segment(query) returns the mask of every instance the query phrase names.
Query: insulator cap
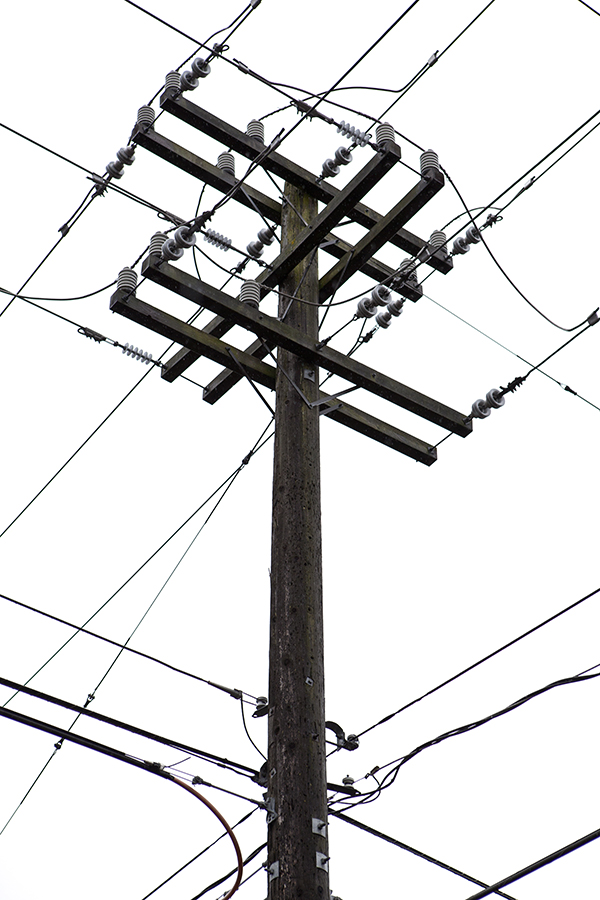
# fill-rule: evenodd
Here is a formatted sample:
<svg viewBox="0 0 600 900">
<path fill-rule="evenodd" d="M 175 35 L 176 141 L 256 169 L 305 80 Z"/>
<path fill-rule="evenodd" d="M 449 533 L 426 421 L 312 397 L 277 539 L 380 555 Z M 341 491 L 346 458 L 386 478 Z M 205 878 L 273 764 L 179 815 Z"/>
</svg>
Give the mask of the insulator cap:
<svg viewBox="0 0 600 900">
<path fill-rule="evenodd" d="M 382 284 L 378 284 L 371 292 L 371 298 L 374 304 L 380 306 L 384 306 L 388 303 L 391 293 L 389 288 Z"/>
<path fill-rule="evenodd" d="M 137 125 L 141 128 L 149 129 L 153 125 L 155 117 L 154 109 L 150 106 L 143 106 L 139 108 L 137 116 Z"/>
<path fill-rule="evenodd" d="M 381 123 L 376 126 L 376 141 L 379 145 L 386 141 L 395 141 L 395 132 L 393 126 L 389 123 Z"/>
<path fill-rule="evenodd" d="M 382 328 L 386 329 L 390 326 L 392 317 L 390 311 L 386 310 L 379 313 L 376 317 L 376 323 Z"/>
<path fill-rule="evenodd" d="M 232 153 L 228 151 L 225 151 L 219 154 L 217 162 L 217 166 L 224 171 L 228 172 L 235 177 L 235 159 Z"/>
<path fill-rule="evenodd" d="M 180 83 L 180 90 L 185 91 L 193 90 L 197 88 L 199 83 L 198 79 L 192 71 L 186 70 L 181 74 Z"/>
<path fill-rule="evenodd" d="M 253 119 L 248 123 L 246 130 L 246 134 L 251 137 L 259 141 L 264 144 L 265 131 L 264 130 L 264 124 L 261 120 Z"/>
<path fill-rule="evenodd" d="M 160 255 L 162 250 L 163 245 L 167 239 L 167 235 L 161 232 L 156 232 L 152 237 L 150 241 L 149 254 Z"/>
<path fill-rule="evenodd" d="M 467 229 L 465 238 L 467 242 L 471 244 L 475 244 L 481 241 L 481 234 L 477 226 L 473 225 Z"/>
<path fill-rule="evenodd" d="M 338 174 L 340 170 L 338 165 L 336 165 L 335 161 L 331 159 L 326 159 L 323 165 L 322 169 L 321 178 L 334 177 Z"/>
<path fill-rule="evenodd" d="M 269 227 L 265 227 L 259 231 L 257 236 L 259 241 L 263 244 L 269 246 L 273 243 L 274 237 L 274 230 Z"/>
<path fill-rule="evenodd" d="M 165 91 L 175 91 L 179 92 L 181 88 L 181 77 L 179 72 L 172 70 L 166 75 L 165 84 Z"/>
<path fill-rule="evenodd" d="M 127 147 L 121 148 L 117 151 L 116 155 L 118 160 L 125 165 L 132 165 L 135 155 L 135 147 L 132 145 L 128 145 Z"/>
<path fill-rule="evenodd" d="M 377 308 L 371 297 L 365 297 L 358 301 L 356 315 L 359 317 L 363 317 L 368 318 L 376 315 Z"/>
<path fill-rule="evenodd" d="M 211 68 L 207 61 L 201 58 L 197 58 L 191 63 L 191 68 L 194 75 L 198 78 L 202 78 L 206 77 L 210 74 Z"/>
<path fill-rule="evenodd" d="M 166 240 L 162 246 L 161 251 L 162 258 L 166 260 L 174 260 L 179 259 L 183 256 L 184 248 L 178 245 L 172 237 Z"/>
<path fill-rule="evenodd" d="M 263 242 L 259 241 L 253 241 L 248 244 L 246 249 L 248 254 L 252 257 L 257 259 L 262 256 L 263 250 Z"/>
<path fill-rule="evenodd" d="M 469 245 L 464 237 L 458 237 L 453 243 L 453 253 L 461 255 L 466 254 L 470 249 Z"/>
<path fill-rule="evenodd" d="M 505 396 L 501 394 L 500 388 L 492 388 L 486 395 L 486 404 L 491 408 L 497 409 L 502 407 L 505 403 Z"/>
<path fill-rule="evenodd" d="M 420 166 L 421 174 L 424 174 L 428 168 L 433 168 L 439 171 L 440 168 L 439 163 L 439 158 L 437 153 L 430 149 L 421 154 L 420 159 Z"/>
<path fill-rule="evenodd" d="M 125 290 L 134 293 L 137 285 L 138 277 L 137 273 L 131 268 L 126 267 L 119 272 L 117 280 L 117 290 Z"/>
<path fill-rule="evenodd" d="M 342 146 L 335 151 L 334 158 L 334 162 L 339 166 L 348 165 L 352 160 L 352 155 L 351 151 L 346 148 Z"/>
<path fill-rule="evenodd" d="M 118 161 L 114 162 L 109 162 L 106 167 L 106 171 L 114 178 L 119 179 L 122 177 L 124 167 L 122 162 Z"/>
<path fill-rule="evenodd" d="M 190 248 L 196 244 L 196 235 L 189 227 L 184 225 L 177 228 L 174 233 L 173 238 L 176 245 L 181 248 L 186 249 Z"/>
<path fill-rule="evenodd" d="M 490 408 L 483 399 L 477 399 L 472 405 L 472 416 L 476 418 L 484 418 L 489 416 L 491 412 Z"/>
<path fill-rule="evenodd" d="M 256 281 L 250 280 L 245 280 L 241 287 L 240 296 L 241 301 L 253 307 L 258 309 L 259 304 L 261 297 L 260 290 L 260 286 Z"/>
</svg>

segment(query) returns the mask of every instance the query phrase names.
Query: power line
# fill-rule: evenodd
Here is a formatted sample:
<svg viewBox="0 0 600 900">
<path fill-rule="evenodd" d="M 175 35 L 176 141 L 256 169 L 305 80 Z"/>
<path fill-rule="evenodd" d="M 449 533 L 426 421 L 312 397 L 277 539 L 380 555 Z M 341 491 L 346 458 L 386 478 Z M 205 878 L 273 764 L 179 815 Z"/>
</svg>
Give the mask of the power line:
<svg viewBox="0 0 600 900">
<path fill-rule="evenodd" d="M 122 650 L 155 663 L 169 670 L 206 684 L 230 695 L 235 699 L 239 699 L 241 694 L 256 699 L 253 695 L 245 691 L 229 688 L 173 665 L 147 653 L 137 650 L 73 623 L 3 594 L 0 594 L 0 598 L 12 603 L 20 607 L 73 629 L 77 632 L 107 643 Z"/>
<path fill-rule="evenodd" d="M 330 810 L 331 815 L 368 833 L 385 841 L 401 848 L 416 856 L 466 880 L 483 887 L 489 887 L 486 883 L 455 868 L 423 852 L 416 849 L 405 843 L 338 811 Z M 499 890 L 495 892 L 509 900 L 515 900 L 515 898 Z"/>
<path fill-rule="evenodd" d="M 580 605 L 600 592 L 600 587 L 559 611 L 482 658 L 418 697 L 359 733 L 358 737 L 361 737 L 374 729 L 387 722 L 402 712 L 443 688 L 502 652 Z"/>
</svg>

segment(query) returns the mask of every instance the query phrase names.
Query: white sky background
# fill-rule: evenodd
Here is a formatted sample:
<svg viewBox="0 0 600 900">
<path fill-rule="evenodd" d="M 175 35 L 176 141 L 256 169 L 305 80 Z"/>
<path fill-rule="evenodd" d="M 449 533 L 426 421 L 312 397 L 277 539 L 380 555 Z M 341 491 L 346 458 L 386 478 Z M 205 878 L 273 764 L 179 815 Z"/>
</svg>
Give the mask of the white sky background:
<svg viewBox="0 0 600 900">
<path fill-rule="evenodd" d="M 324 418 L 322 426 L 327 715 L 350 733 L 362 730 L 598 586 L 596 540 L 598 410 L 536 373 L 466 439 L 450 436 L 430 469 Z M 197 387 L 181 380 L 169 385 L 154 371 L 1 540 L 0 592 L 72 622 L 83 623 L 238 465 L 268 423 L 268 411 L 245 382 L 211 408 Z M 394 785 L 355 817 L 486 882 L 497 880 L 599 827 L 596 743 L 597 680 L 556 689 L 475 731 L 427 750 L 402 768 Z M 435 149 L 469 206 L 486 205 L 595 111 L 600 18 L 576 0 L 498 0 L 393 109 L 391 124 L 417 144 Z M 139 900 L 221 833 L 217 819 L 176 786 L 82 748 L 64 745 L 0 838 L 0 896 L 9 900 L 112 897 Z M 99 174 L 128 138 L 139 107 L 159 89 L 166 73 L 194 51 L 193 44 L 120 0 L 86 3 L 12 3 L 3 21 L 1 121 Z M 245 468 L 139 629 L 131 645 L 213 681 L 260 696 L 267 688 L 272 443 Z M 117 349 L 87 340 L 72 326 L 16 299 L 0 321 L 2 367 L 2 531 L 147 370 Z M 597 131 L 516 201 L 485 238 L 516 284 L 548 317 L 570 328 L 597 307 Z M 600 663 L 598 597 L 594 598 L 366 736 L 357 751 L 330 757 L 329 781 L 358 778 L 443 732 L 486 715 L 549 683 Z M 228 52 L 268 78 L 316 91 L 329 87 L 402 11 L 396 3 L 263 2 L 233 37 Z M 528 371 L 528 366 L 424 298 L 357 352 L 357 359 L 467 414 L 474 399 Z M 125 654 L 98 691 L 92 709 L 257 768 L 262 762 L 242 729 L 239 703 L 210 687 Z M 16 291 L 47 252 L 91 185 L 84 173 L 1 129 L 1 287 Z M 154 213 L 112 192 L 96 200 L 24 291 L 36 297 L 72 297 L 106 286 L 140 255 L 162 223 Z M 529 309 L 478 244 L 447 276 L 433 274 L 424 293 L 535 364 L 569 337 Z M 330 824 L 331 888 L 344 900 L 372 896 L 465 899 L 478 887 L 334 819 Z M 484 2 L 422 0 L 345 83 L 400 88 L 483 8 Z M 72 631 L 0 599 L 1 675 L 23 683 Z M 127 638 L 203 522 L 201 512 L 89 626 L 119 642 Z M 288 101 L 221 60 L 190 99 L 240 128 Z M 1 828 L 51 754 L 54 738 L 1 719 Z M 81 705 L 115 658 L 111 647 L 80 634 L 33 682 L 34 687 Z M 119 185 L 184 218 L 194 216 L 200 184 L 140 148 Z M 593 844 L 506 889 L 520 900 L 596 897 L 600 844 Z M 41 304 L 122 343 L 132 343 L 160 356 L 169 342 L 108 310 L 111 289 L 83 301 Z M 544 367 L 552 376 L 600 406 L 595 347 L 600 331 L 591 329 Z M 201 40 L 229 23 L 243 5 L 145 2 L 146 7 Z M 233 849 L 225 840 L 155 895 L 163 900 L 188 900 L 234 865 Z M 279 151 L 315 172 L 346 141 L 324 122 L 303 123 Z M 184 755 L 87 720 L 76 731 L 146 759 L 172 765 Z M 350 401 L 434 444 L 444 436 L 442 429 L 358 392 Z M 449 183 L 407 227 L 425 238 L 464 209 Z M 232 201 L 209 224 L 243 248 L 264 223 Z M 398 165 L 366 200 L 383 214 L 414 184 L 417 175 Z M 222 147 L 164 114 L 156 129 L 213 162 Z M 189 759 L 182 769 L 258 800 L 261 788 L 210 764 Z M 378 117 L 394 95 L 357 89 L 333 98 Z M 194 306 L 146 282 L 137 296 L 186 318 Z M 68 728 L 68 712 L 20 696 L 9 707 Z M 251 804 L 207 788 L 206 794 L 232 824 L 252 809 Z M 244 856 L 267 839 L 263 811 L 238 830 Z M 266 140 L 298 120 L 292 109 L 266 120 Z M 261 872 L 239 891 L 248 900 L 264 900 L 267 878 Z M 329 314 L 324 337 L 353 316 L 354 301 Z M 365 147 L 334 182 L 342 187 L 373 154 Z M 187 374 L 205 385 L 219 368 L 202 359 Z M 372 286 L 361 274 L 338 292 L 338 301 Z M 201 275 L 218 287 L 227 277 L 200 256 Z M 266 747 L 266 719 L 251 720 L 248 728 L 261 749 Z M 358 335 L 356 322 L 331 343 L 345 353 Z M 199 243 L 220 264 L 230 268 L 239 257 Z M 400 138 L 404 162 L 418 169 L 419 150 Z M 407 254 L 389 245 L 377 256 L 396 267 Z M 329 107 L 328 114 L 365 128 L 367 119 Z M 258 172 L 249 182 L 275 197 L 274 187 Z M 363 230 L 351 225 L 340 233 L 357 241 Z M 230 333 L 241 348 L 251 341 L 240 330 Z M 207 188 L 201 210 L 219 199 Z M 265 850 L 247 867 L 250 874 L 266 857 Z"/>
</svg>

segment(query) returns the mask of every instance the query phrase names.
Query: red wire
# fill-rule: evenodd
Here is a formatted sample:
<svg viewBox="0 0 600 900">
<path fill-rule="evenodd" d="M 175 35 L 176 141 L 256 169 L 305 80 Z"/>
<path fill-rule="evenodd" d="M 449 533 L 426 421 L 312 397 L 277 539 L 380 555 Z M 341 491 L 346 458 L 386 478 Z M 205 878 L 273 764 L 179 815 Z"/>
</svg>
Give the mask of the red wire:
<svg viewBox="0 0 600 900">
<path fill-rule="evenodd" d="M 241 882 L 243 870 L 243 860 L 239 844 L 233 831 L 220 812 L 202 795 L 185 782 L 173 776 L 172 780 L 181 787 L 188 791 L 207 806 L 211 811 L 219 820 L 224 827 L 231 839 L 234 846 L 237 858 L 238 868 L 237 878 L 232 888 L 222 900 L 229 900 L 237 890 Z"/>
</svg>

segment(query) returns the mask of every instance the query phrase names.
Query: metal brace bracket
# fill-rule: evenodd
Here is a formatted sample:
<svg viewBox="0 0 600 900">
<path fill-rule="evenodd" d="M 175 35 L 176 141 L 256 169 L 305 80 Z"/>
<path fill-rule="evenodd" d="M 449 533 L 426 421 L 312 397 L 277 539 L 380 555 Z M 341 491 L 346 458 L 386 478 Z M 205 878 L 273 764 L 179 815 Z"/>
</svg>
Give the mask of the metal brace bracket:
<svg viewBox="0 0 600 900">
<path fill-rule="evenodd" d="M 274 821 L 278 818 L 278 814 L 275 809 L 275 803 L 274 799 L 269 797 L 265 797 L 264 803 L 264 807 L 267 813 L 266 817 L 267 825 L 271 824 Z"/>
<path fill-rule="evenodd" d="M 313 817 L 312 820 L 312 832 L 321 836 L 326 837 L 327 835 L 327 826 L 325 822 L 317 818 Z"/>
<path fill-rule="evenodd" d="M 270 882 L 274 880 L 279 877 L 279 861 L 274 861 L 271 865 L 267 867 L 268 878 Z"/>
<path fill-rule="evenodd" d="M 322 853 L 317 851 L 316 856 L 316 867 L 322 869 L 328 873 L 328 865 L 329 857 Z"/>
</svg>

